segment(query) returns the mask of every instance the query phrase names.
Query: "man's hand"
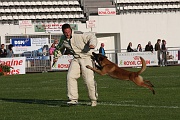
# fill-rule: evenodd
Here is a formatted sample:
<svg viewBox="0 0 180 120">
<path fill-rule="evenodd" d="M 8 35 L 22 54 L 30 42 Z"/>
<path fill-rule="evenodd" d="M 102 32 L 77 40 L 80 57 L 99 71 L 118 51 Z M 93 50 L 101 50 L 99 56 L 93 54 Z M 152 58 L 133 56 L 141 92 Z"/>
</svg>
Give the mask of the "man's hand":
<svg viewBox="0 0 180 120">
<path fill-rule="evenodd" d="M 53 59 L 53 62 L 57 62 L 58 59 Z"/>
<path fill-rule="evenodd" d="M 89 45 L 90 50 L 91 49 L 94 49 L 95 47 L 93 45 Z"/>
</svg>

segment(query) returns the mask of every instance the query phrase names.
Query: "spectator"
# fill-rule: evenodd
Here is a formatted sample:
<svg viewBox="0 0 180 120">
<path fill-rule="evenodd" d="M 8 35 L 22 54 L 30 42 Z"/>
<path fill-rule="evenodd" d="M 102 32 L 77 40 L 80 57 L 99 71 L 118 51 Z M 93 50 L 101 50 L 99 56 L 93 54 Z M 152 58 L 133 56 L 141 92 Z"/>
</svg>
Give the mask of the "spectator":
<svg viewBox="0 0 180 120">
<path fill-rule="evenodd" d="M 5 46 L 4 44 L 1 44 L 0 53 L 0 58 L 2 58 L 6 57 L 7 53 L 7 49 L 6 51 Z"/>
<path fill-rule="evenodd" d="M 137 52 L 142 52 L 142 48 L 141 44 L 138 44 L 137 48 Z"/>
<path fill-rule="evenodd" d="M 55 46 L 55 47 L 59 44 L 59 40 L 57 39 L 55 39 L 53 43 Z"/>
<path fill-rule="evenodd" d="M 162 66 L 166 66 L 167 64 L 167 52 L 166 54 L 167 50 L 166 45 L 166 41 L 164 40 L 162 40 L 161 51 L 162 49 Z"/>
<path fill-rule="evenodd" d="M 145 47 L 145 51 L 149 51 L 153 52 L 153 47 L 150 41 L 149 41 L 147 45 Z"/>
<path fill-rule="evenodd" d="M 54 42 L 49 49 L 49 55 L 53 55 L 54 53 L 55 48 L 56 50 Z"/>
<path fill-rule="evenodd" d="M 161 59 L 160 55 L 161 53 L 161 49 L 160 45 L 161 43 L 161 39 L 158 39 L 156 44 L 155 45 L 155 51 L 157 51 L 158 63 L 158 65 L 161 65 Z"/>
<path fill-rule="evenodd" d="M 134 52 L 134 50 L 132 48 L 132 43 L 130 41 L 127 48 L 127 52 Z"/>
<path fill-rule="evenodd" d="M 5 56 L 9 58 L 10 57 L 14 57 L 14 53 L 12 47 L 13 49 L 13 45 L 11 44 L 9 44 L 8 47 L 7 52 L 7 56 Z"/>
<path fill-rule="evenodd" d="M 101 43 L 101 47 L 99 49 L 99 53 L 105 56 L 104 43 Z"/>
</svg>

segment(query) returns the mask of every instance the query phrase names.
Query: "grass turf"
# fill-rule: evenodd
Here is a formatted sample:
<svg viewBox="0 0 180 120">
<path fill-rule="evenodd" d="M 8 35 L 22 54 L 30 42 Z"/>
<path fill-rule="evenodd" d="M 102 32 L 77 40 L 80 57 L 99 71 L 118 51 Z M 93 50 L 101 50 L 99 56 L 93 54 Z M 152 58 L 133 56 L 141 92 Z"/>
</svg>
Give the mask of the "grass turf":
<svg viewBox="0 0 180 120">
<path fill-rule="evenodd" d="M 95 78 L 98 84 L 98 91 L 99 95 L 98 102 L 98 106 L 94 107 L 89 106 L 90 102 L 87 92 L 86 87 L 83 82 L 82 78 L 78 79 L 79 96 L 79 100 L 80 104 L 75 106 L 69 106 L 66 104 L 67 100 L 66 91 L 66 72 L 57 72 L 41 73 L 20 75 L 6 76 L 0 76 L 0 120 L 71 120 L 69 119 L 78 120 L 122 120 L 178 120 L 180 117 L 180 73 L 179 75 L 180 67 L 178 66 L 172 66 L 170 67 L 148 67 L 144 73 L 142 73 L 143 78 L 152 82 L 155 88 L 156 95 L 153 95 L 151 91 L 148 89 L 137 86 L 133 82 L 127 81 L 123 81 L 112 78 L 108 76 L 101 76 L 96 74 Z M 136 71 L 139 69 L 132 68 L 131 70 L 130 68 L 127 70 Z"/>
</svg>

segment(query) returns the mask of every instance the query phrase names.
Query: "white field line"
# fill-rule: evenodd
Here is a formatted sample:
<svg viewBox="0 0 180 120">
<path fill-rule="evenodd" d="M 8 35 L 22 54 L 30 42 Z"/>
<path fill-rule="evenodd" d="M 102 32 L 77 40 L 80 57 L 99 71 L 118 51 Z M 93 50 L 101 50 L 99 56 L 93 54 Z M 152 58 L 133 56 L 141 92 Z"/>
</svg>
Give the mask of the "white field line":
<svg viewBox="0 0 180 120">
<path fill-rule="evenodd" d="M 142 105 L 128 104 L 114 103 L 113 103 L 100 102 L 96 104 L 100 105 L 107 106 L 115 106 L 128 107 L 132 107 L 145 108 L 160 108 L 173 109 L 180 109 L 180 107 L 178 106 L 157 106 L 153 105 L 155 106 L 149 105 L 150 106 L 146 105 Z M 80 102 L 79 104 L 84 104 L 84 102 Z"/>
</svg>

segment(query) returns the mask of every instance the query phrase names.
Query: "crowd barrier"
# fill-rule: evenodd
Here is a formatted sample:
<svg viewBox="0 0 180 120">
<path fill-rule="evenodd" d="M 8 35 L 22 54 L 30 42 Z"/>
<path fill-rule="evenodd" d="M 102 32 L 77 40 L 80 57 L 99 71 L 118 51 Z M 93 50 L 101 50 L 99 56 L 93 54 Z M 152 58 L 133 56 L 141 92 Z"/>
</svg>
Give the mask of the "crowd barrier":
<svg viewBox="0 0 180 120">
<path fill-rule="evenodd" d="M 29 59 L 28 59 L 25 57 L 4 58 L 0 58 L 0 63 L 5 62 L 8 64 L 10 64 L 15 68 L 11 74 L 23 74 L 33 72 L 42 72 L 57 71 L 61 71 L 68 70 L 69 64 L 70 66 L 71 59 L 73 59 L 73 56 L 63 55 L 65 56 L 63 56 L 59 58 L 57 63 L 53 65 L 52 58 L 52 56 L 44 57 L 46 58 L 40 57 L 32 57 Z M 155 51 L 151 52 L 130 52 L 112 53 L 106 53 L 106 55 L 110 61 L 111 61 L 115 63 L 120 67 L 136 67 L 141 66 L 141 62 L 139 58 L 139 56 L 141 56 L 145 59 L 147 66 L 158 66 L 157 52 Z M 167 66 L 174 65 L 179 65 L 180 63 L 180 51 L 178 50 L 168 50 L 167 53 Z M 25 61 L 20 64 L 15 64 L 15 61 Z M 24 71 L 23 69 L 24 67 Z"/>
<path fill-rule="evenodd" d="M 106 55 L 110 61 L 114 62 L 115 63 L 120 67 L 132 67 L 141 66 L 141 62 L 138 56 L 142 56 L 145 59 L 147 66 L 158 66 L 157 52 L 155 51 L 151 52 L 131 52 L 113 53 L 106 53 Z M 56 64 L 52 66 L 52 60 L 51 62 L 52 56 L 47 60 L 37 60 L 35 59 L 31 60 L 26 60 L 26 72 L 42 72 L 55 71 L 59 71 L 68 70 L 68 69 L 71 59 L 73 59 L 73 56 L 71 56 L 65 55 L 61 57 Z M 173 65 L 179 65 L 180 63 L 180 51 L 176 50 L 171 50 L 167 51 L 167 61 L 166 65 L 168 66 Z M 161 55 L 160 54 L 162 62 L 163 61 L 162 54 Z"/>
</svg>

